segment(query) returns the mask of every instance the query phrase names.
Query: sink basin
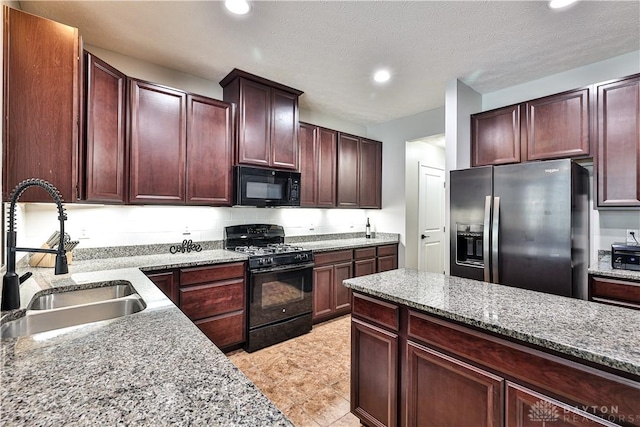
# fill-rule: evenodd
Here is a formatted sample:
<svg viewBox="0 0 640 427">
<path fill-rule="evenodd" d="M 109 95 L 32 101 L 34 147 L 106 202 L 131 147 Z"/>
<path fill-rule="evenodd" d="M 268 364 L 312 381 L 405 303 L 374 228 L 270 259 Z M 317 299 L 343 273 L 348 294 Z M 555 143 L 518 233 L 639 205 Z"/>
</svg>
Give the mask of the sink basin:
<svg viewBox="0 0 640 427">
<path fill-rule="evenodd" d="M 87 289 L 60 292 L 38 296 L 33 299 L 28 306 L 26 310 L 46 310 L 67 307 L 96 302 L 111 300 L 135 294 L 135 290 L 128 281 L 119 281 L 115 284 L 108 286 L 104 286 Z"/>
<path fill-rule="evenodd" d="M 98 321 L 112 319 L 129 315 L 142 311 L 146 308 L 146 303 L 136 292 L 129 282 L 119 281 L 114 285 L 42 295 L 33 299 L 29 305 L 24 316 L 15 320 L 9 321 L 0 326 L 0 338 L 9 338 L 25 336 Z"/>
</svg>

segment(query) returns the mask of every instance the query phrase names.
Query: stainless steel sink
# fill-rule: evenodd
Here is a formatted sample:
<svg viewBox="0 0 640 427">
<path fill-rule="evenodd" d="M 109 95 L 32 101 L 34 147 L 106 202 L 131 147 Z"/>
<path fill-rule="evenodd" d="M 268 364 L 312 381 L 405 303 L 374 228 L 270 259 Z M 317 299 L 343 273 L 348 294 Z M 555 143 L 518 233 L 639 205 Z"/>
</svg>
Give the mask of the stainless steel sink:
<svg viewBox="0 0 640 427">
<path fill-rule="evenodd" d="M 15 320 L 6 322 L 0 326 L 0 338 L 8 338 L 25 336 L 98 321 L 112 319 L 133 314 L 146 309 L 146 304 L 127 281 L 116 285 L 56 293 L 37 297 L 30 303 L 24 316 Z"/>
<path fill-rule="evenodd" d="M 120 298 L 134 294 L 135 290 L 129 282 L 121 281 L 114 285 L 97 287 L 93 288 L 61 292 L 37 296 L 28 305 L 27 310 L 46 310 L 58 308 L 67 307 L 96 302 L 105 301 Z"/>
</svg>

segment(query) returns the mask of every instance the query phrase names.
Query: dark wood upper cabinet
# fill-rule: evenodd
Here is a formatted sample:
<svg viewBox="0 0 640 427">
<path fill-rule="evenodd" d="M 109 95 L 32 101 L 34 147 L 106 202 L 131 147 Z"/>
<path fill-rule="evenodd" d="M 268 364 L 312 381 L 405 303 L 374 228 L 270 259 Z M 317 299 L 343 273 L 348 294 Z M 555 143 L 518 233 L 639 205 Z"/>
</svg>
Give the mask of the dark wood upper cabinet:
<svg viewBox="0 0 640 427">
<path fill-rule="evenodd" d="M 185 202 L 185 169 L 186 135 L 185 127 L 186 115 L 186 93 L 162 86 L 129 78 L 130 100 L 130 166 L 129 199 L 130 203 L 179 204 Z"/>
<path fill-rule="evenodd" d="M 360 138 L 360 145 L 359 178 L 359 206 L 362 208 L 381 208 L 382 169 L 382 144 L 381 142 Z"/>
<path fill-rule="evenodd" d="M 337 153 L 337 206 L 342 207 L 357 208 L 359 204 L 359 186 L 360 146 L 358 137 L 340 133 L 338 136 Z"/>
<path fill-rule="evenodd" d="M 223 100 L 238 105 L 238 114 L 237 163 L 286 169 L 297 170 L 299 165 L 298 138 L 298 98 L 303 92 L 289 87 L 234 68 L 220 83 L 223 88 Z"/>
<path fill-rule="evenodd" d="M 90 53 L 85 52 L 86 82 L 85 100 L 86 104 L 85 121 L 86 126 L 84 151 L 85 155 L 85 192 L 84 199 L 91 202 L 114 203 L 124 203 L 126 199 L 125 173 L 126 107 L 126 76 Z"/>
<path fill-rule="evenodd" d="M 300 123 L 299 133 L 300 149 L 300 169 L 302 176 L 301 206 L 308 207 L 334 207 L 336 203 L 336 163 L 337 131 L 332 130 L 305 123 Z"/>
<path fill-rule="evenodd" d="M 590 156 L 590 92 L 588 88 L 582 88 L 526 102 L 523 107 L 525 117 L 522 128 L 522 145 L 526 161 L 583 156 Z"/>
<path fill-rule="evenodd" d="M 640 74 L 629 77 L 596 85 L 597 106 L 596 139 L 597 152 L 596 157 L 597 203 L 598 207 L 640 207 Z"/>
<path fill-rule="evenodd" d="M 318 152 L 317 147 L 318 146 L 317 135 L 318 127 L 310 124 L 300 123 L 299 130 L 300 161 L 301 183 L 300 205 L 303 207 L 313 207 L 317 206 L 317 192 L 318 188 L 317 181 L 317 166 L 318 160 L 317 156 Z"/>
<path fill-rule="evenodd" d="M 233 108 L 232 104 L 196 95 L 188 95 L 187 99 L 186 180 L 186 204 L 221 205 L 232 205 L 232 169 L 233 147 Z"/>
<path fill-rule="evenodd" d="M 498 109 L 471 115 L 471 166 L 495 165 L 521 162 L 520 105 L 514 105 Z"/>
<path fill-rule="evenodd" d="M 3 51 L 4 69 L 3 183 L 3 200 L 9 200 L 13 188 L 23 180 L 34 177 L 44 179 L 56 186 L 67 203 L 77 201 L 79 132 L 81 80 L 79 73 L 81 53 L 81 43 L 77 29 L 46 19 L 4 6 L 4 47 Z M 26 191 L 19 201 L 52 202 L 47 192 L 37 187 Z"/>
</svg>

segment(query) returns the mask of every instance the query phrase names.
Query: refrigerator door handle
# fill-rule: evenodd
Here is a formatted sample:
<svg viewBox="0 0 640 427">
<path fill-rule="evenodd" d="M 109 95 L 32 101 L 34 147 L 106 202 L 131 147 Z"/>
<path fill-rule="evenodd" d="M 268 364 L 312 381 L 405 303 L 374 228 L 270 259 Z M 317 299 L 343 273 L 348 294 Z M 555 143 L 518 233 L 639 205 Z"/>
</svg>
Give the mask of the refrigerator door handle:
<svg viewBox="0 0 640 427">
<path fill-rule="evenodd" d="M 492 254 L 491 258 L 492 272 L 492 282 L 498 284 L 500 283 L 499 272 L 499 249 L 500 205 L 500 197 L 494 197 L 493 208 L 492 235 L 492 239 L 491 250 Z"/>
<path fill-rule="evenodd" d="M 486 196 L 485 201 L 484 225 L 483 228 L 483 258 L 484 282 L 491 282 L 490 257 L 490 238 L 491 216 L 491 196 Z"/>
</svg>

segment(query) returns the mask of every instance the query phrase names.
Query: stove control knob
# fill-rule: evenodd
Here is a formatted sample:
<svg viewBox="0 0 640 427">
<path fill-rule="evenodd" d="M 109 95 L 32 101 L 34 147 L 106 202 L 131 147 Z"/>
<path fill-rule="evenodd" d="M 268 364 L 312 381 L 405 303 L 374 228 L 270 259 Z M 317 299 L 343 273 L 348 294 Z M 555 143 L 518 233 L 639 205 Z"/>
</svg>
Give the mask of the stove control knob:
<svg viewBox="0 0 640 427">
<path fill-rule="evenodd" d="M 263 259 L 259 259 L 258 262 L 259 265 L 263 265 L 264 264 L 264 260 Z"/>
</svg>

